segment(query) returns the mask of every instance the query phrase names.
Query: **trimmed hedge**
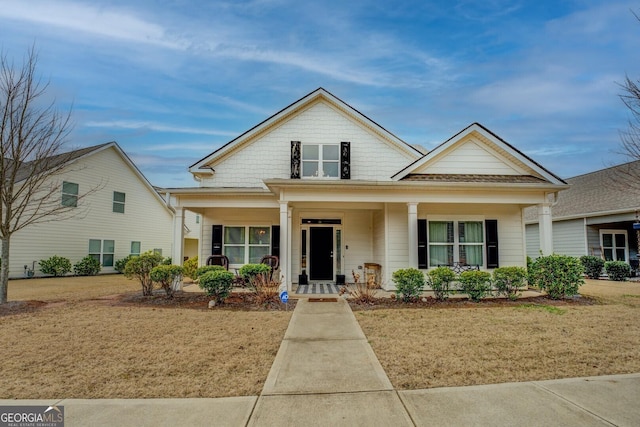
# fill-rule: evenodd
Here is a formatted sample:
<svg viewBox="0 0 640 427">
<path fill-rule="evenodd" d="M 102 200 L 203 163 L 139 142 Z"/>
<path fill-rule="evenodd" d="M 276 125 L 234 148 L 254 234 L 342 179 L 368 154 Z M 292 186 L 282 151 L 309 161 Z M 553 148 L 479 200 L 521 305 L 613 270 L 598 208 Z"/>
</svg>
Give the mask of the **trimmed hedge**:
<svg viewBox="0 0 640 427">
<path fill-rule="evenodd" d="M 631 272 L 630 265 L 622 261 L 609 261 L 604 264 L 605 270 L 609 278 L 614 281 L 624 281 L 631 276 Z"/>
<path fill-rule="evenodd" d="M 580 257 L 580 260 L 584 268 L 584 272 L 588 278 L 593 279 L 598 279 L 602 272 L 605 265 L 605 261 L 602 258 L 594 256 L 585 255 Z"/>
<path fill-rule="evenodd" d="M 394 272 L 392 276 L 392 280 L 396 285 L 396 295 L 404 302 L 411 302 L 417 300 L 420 296 L 425 285 L 425 276 L 420 270 L 413 268 L 409 268 L 407 269 L 401 269 Z"/>
<path fill-rule="evenodd" d="M 552 255 L 540 257 L 532 263 L 529 273 L 529 283 L 534 286 L 546 291 L 552 299 L 560 299 L 577 294 L 580 286 L 585 283 L 582 276 L 584 271 L 582 264 L 578 258 L 562 255 Z"/>
</svg>

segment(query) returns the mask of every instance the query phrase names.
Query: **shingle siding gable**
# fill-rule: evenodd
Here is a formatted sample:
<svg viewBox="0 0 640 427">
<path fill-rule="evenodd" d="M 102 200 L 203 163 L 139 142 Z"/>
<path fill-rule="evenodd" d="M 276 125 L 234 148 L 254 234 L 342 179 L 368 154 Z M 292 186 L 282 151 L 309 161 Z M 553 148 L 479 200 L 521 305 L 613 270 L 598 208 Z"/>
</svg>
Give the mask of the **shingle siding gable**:
<svg viewBox="0 0 640 427">
<path fill-rule="evenodd" d="M 218 162 L 211 165 L 215 171 L 213 178 L 203 178 L 201 185 L 208 187 L 263 187 L 262 180 L 275 178 L 289 179 L 291 175 L 291 141 L 301 141 L 302 144 L 309 143 L 339 144 L 344 141 L 350 141 L 351 153 L 351 180 L 372 180 L 389 181 L 392 174 L 415 159 L 395 148 L 388 142 L 371 130 L 366 128 L 324 102 L 317 102 L 277 127 L 249 142 Z"/>
</svg>

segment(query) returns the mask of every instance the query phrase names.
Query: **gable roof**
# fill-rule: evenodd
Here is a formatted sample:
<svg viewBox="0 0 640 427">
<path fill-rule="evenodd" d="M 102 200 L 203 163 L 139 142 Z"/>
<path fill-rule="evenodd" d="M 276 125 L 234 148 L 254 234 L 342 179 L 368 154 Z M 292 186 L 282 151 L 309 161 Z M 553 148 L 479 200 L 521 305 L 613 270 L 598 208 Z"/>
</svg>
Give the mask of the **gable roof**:
<svg viewBox="0 0 640 427">
<path fill-rule="evenodd" d="M 559 177 L 551 172 L 479 123 L 475 122 L 463 129 L 419 159 L 394 175 L 391 179 L 400 180 L 450 180 L 470 182 L 476 182 L 484 180 L 488 182 L 511 182 L 515 183 L 524 182 L 546 182 L 558 185 L 566 185 L 567 183 Z M 533 175 L 520 174 L 508 175 L 485 175 L 474 173 L 465 173 L 464 169 L 460 169 L 460 174 L 429 174 L 419 173 L 419 170 L 434 162 L 446 151 L 462 143 L 465 138 L 471 134 L 476 134 L 500 151 L 508 158 L 515 164 L 519 164 L 531 171 Z M 493 177 L 487 181 L 487 177 Z"/>
<path fill-rule="evenodd" d="M 631 212 L 640 209 L 640 192 L 631 184 L 625 184 L 624 180 L 637 179 L 640 175 L 640 160 L 638 160 L 566 179 L 572 187 L 559 193 L 557 202 L 552 208 L 552 219 L 568 219 L 604 215 L 611 213 Z M 526 208 L 525 213 L 525 221 L 538 221 L 535 209 Z"/>
<path fill-rule="evenodd" d="M 255 126 L 235 138 L 189 167 L 190 172 L 196 174 L 211 174 L 209 165 L 216 160 L 233 151 L 257 135 L 268 129 L 278 125 L 313 103 L 322 99 L 379 134 L 385 139 L 412 156 L 419 157 L 423 155 L 421 151 L 405 142 L 389 131 L 328 91 L 321 87 L 294 102 Z"/>
</svg>

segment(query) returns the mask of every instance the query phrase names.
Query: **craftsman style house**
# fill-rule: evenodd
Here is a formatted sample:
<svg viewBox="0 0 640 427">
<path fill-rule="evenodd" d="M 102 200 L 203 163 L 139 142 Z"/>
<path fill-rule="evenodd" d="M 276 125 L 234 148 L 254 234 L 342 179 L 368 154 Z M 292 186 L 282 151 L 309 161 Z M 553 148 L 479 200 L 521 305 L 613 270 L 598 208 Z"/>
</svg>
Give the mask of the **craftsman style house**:
<svg viewBox="0 0 640 427">
<path fill-rule="evenodd" d="M 557 192 L 567 187 L 566 183 L 481 125 L 473 123 L 425 155 L 327 91 L 319 88 L 295 102 L 192 165 L 189 169 L 200 185 L 194 188 L 167 189 L 176 214 L 173 242 L 183 242 L 185 210 L 195 212 L 202 217 L 202 236 L 199 247 L 201 263 L 212 254 L 226 255 L 232 268 L 259 261 L 265 255 L 277 255 L 280 260 L 280 275 L 289 288 L 303 280 L 318 282 L 351 281 L 352 271 L 359 272 L 367 262 L 381 265 L 382 286 L 392 290 L 391 274 L 398 269 L 412 267 L 426 270 L 439 265 L 475 265 L 488 270 L 501 266 L 524 266 L 526 262 L 524 206 L 537 206 L 543 250 L 552 246 L 550 208 Z M 183 259 L 183 246 L 175 243 L 173 259 Z"/>
</svg>

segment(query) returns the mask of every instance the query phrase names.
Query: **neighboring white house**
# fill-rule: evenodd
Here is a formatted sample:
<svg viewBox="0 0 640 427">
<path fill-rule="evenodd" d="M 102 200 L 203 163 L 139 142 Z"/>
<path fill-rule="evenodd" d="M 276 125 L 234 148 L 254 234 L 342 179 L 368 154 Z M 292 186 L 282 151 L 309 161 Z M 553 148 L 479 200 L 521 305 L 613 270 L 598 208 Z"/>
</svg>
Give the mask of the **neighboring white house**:
<svg viewBox="0 0 640 427">
<path fill-rule="evenodd" d="M 636 180 L 640 173 L 640 160 L 566 179 L 571 187 L 559 194 L 557 201 L 552 207 L 553 233 L 553 249 L 555 253 L 573 256 L 592 255 L 608 260 L 617 260 L 631 263 L 637 268 L 638 243 L 634 224 L 638 219 L 638 212 L 640 208 L 640 194 L 637 184 L 629 184 L 629 180 Z M 535 210 L 528 208 L 525 212 L 527 247 L 528 256 L 535 258 L 539 255 L 539 229 L 538 220 Z"/>
<path fill-rule="evenodd" d="M 551 249 L 551 222 L 549 208 L 557 192 L 568 187 L 564 181 L 479 124 L 470 125 L 425 155 L 325 90 L 318 88 L 189 167 L 200 187 L 168 189 L 176 216 L 173 242 L 182 242 L 184 235 L 184 212 L 188 210 L 201 214 L 203 228 L 200 249 L 200 263 L 212 254 L 225 254 L 234 268 L 250 262 L 258 262 L 264 254 L 280 256 L 281 275 L 289 288 L 305 278 L 313 282 L 332 282 L 361 270 L 366 262 L 381 265 L 383 287 L 392 288 L 391 274 L 397 269 L 413 267 L 425 270 L 440 265 L 469 264 L 491 269 L 501 266 L 524 266 L 526 262 L 524 206 L 537 206 L 542 224 L 541 240 Z M 175 244 L 173 259 L 183 259 L 183 245 Z"/>
<path fill-rule="evenodd" d="M 10 258 L 10 278 L 24 277 L 26 270 L 33 269 L 36 276 L 40 275 L 38 261 L 56 255 L 69 258 L 73 264 L 89 254 L 101 261 L 103 273 L 114 272 L 114 262 L 131 254 L 137 254 L 150 250 L 161 252 L 165 256 L 172 256 L 173 212 L 128 157 L 115 142 L 111 142 L 70 152 L 68 164 L 52 184 L 61 187 L 60 202 L 71 206 L 76 205 L 70 213 L 78 213 L 71 218 L 28 226 L 14 234 L 11 239 Z M 89 192 L 85 198 L 77 197 Z"/>
</svg>

